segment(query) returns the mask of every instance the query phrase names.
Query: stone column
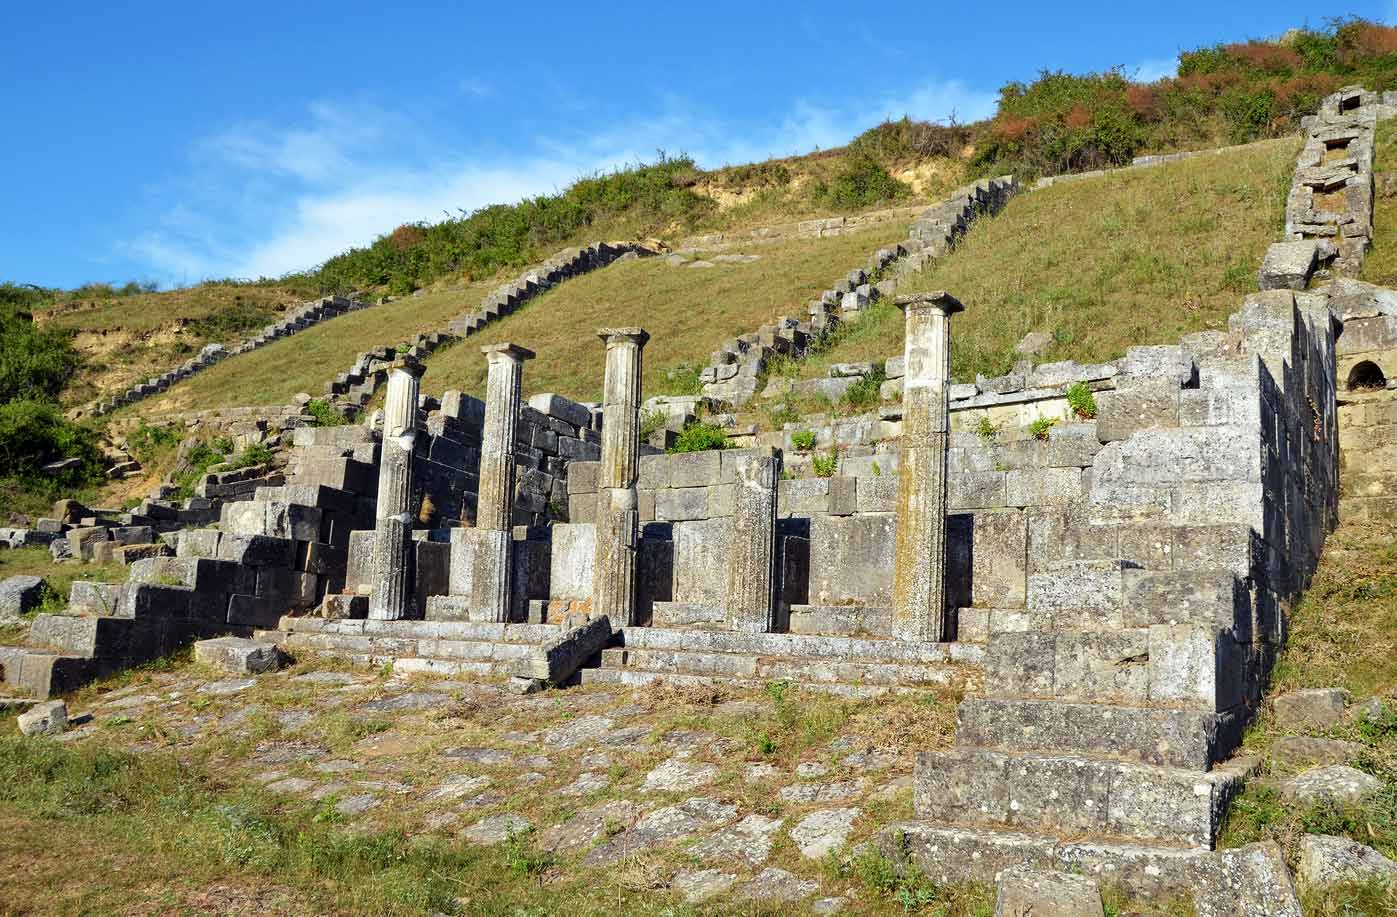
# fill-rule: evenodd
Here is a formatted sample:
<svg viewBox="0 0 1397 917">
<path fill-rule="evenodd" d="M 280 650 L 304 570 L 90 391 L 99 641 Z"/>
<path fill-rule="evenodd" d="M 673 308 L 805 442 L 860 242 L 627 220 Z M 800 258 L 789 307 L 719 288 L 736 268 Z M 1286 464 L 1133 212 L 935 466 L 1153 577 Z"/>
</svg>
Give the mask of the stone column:
<svg viewBox="0 0 1397 917">
<path fill-rule="evenodd" d="M 949 418 L 947 392 L 949 372 L 950 315 L 964 310 L 964 306 L 943 290 L 896 299 L 897 305 L 905 310 L 905 370 L 903 400 L 903 429 L 899 479 L 893 608 L 895 629 L 904 640 L 943 641 L 949 636 L 945 599 L 947 487 L 946 477 Z"/>
<path fill-rule="evenodd" d="M 508 622 L 511 604 L 512 565 L 510 552 L 516 463 L 514 450 L 521 395 L 522 364 L 535 356 L 533 352 L 508 342 L 481 347 L 488 360 L 486 404 L 482 438 L 476 522 L 472 555 L 473 563 L 470 607 L 474 617 L 498 623 Z"/>
<path fill-rule="evenodd" d="M 639 534 L 638 500 L 636 491 L 639 451 L 639 413 L 642 371 L 642 350 L 650 335 L 640 328 L 601 329 L 598 333 L 607 346 L 603 403 L 602 452 L 599 472 L 593 600 L 593 615 L 607 615 L 614 626 L 623 627 L 635 624 L 636 598 L 636 557 Z"/>
<path fill-rule="evenodd" d="M 414 594 L 412 528 L 412 459 L 415 441 L 419 383 L 423 368 L 414 362 L 394 365 L 390 373 L 384 413 L 372 567 L 372 586 L 368 615 L 370 619 L 395 620 L 407 617 L 412 607 Z"/>
<path fill-rule="evenodd" d="M 741 460 L 737 463 L 733 524 L 730 544 L 726 614 L 729 627 L 733 630 L 751 633 L 771 632 L 776 628 L 777 496 L 783 457 L 779 450 L 768 449 L 763 452 Z"/>
</svg>

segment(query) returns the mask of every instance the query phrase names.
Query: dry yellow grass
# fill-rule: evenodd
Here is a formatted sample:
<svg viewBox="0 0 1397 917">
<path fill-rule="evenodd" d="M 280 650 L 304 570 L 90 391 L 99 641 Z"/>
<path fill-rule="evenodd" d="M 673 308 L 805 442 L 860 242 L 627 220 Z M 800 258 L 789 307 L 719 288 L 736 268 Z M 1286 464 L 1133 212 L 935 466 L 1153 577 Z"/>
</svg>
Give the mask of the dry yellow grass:
<svg viewBox="0 0 1397 917">
<path fill-rule="evenodd" d="M 1286 138 L 1152 168 L 1128 170 L 1033 191 L 1013 199 L 997 217 L 976 222 L 954 252 L 903 286 L 902 293 L 945 288 L 968 306 L 953 322 L 953 374 L 959 379 L 1000 374 L 1011 368 L 1014 345 L 1029 331 L 1044 330 L 1054 338 L 1042 360 L 1104 361 L 1121 355 L 1128 346 L 1174 342 L 1185 333 L 1222 326 L 1246 293 L 1256 290 L 1257 271 L 1266 248 L 1282 231 L 1284 202 L 1299 145 L 1298 139 Z M 802 375 L 821 375 L 830 362 L 881 359 L 902 351 L 902 315 L 890 304 L 879 304 L 823 355 L 798 367 Z"/>
<path fill-rule="evenodd" d="M 422 388 L 434 395 L 451 388 L 482 395 L 486 363 L 478 348 L 485 344 L 509 340 L 535 351 L 538 357 L 524 366 L 525 392 L 555 392 L 586 401 L 600 396 L 603 373 L 603 349 L 595 333 L 600 327 L 642 326 L 653 336 L 645 351 L 645 391 L 647 395 L 691 388 L 695 370 L 708 362 L 710 353 L 726 339 L 751 330 L 783 314 L 802 316 L 807 301 L 849 270 L 864 263 L 875 249 L 905 237 L 906 225 L 890 224 L 834 238 L 791 240 L 745 248 L 762 259 L 748 264 L 722 264 L 704 269 L 670 266 L 661 257 L 621 263 L 566 283 L 536 299 L 520 311 L 430 359 Z"/>
</svg>

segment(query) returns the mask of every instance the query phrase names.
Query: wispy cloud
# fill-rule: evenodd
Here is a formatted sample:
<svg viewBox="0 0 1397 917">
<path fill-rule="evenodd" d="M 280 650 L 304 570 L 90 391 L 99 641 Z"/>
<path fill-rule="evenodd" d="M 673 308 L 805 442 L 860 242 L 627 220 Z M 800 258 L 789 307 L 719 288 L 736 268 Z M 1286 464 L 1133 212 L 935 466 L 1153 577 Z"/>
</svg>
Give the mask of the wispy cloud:
<svg viewBox="0 0 1397 917">
<path fill-rule="evenodd" d="M 1178 67 L 1178 55 L 1165 58 L 1157 58 L 1147 59 L 1125 68 L 1125 75 L 1139 82 L 1146 83 L 1151 83 L 1164 78 L 1177 76 Z"/>
<path fill-rule="evenodd" d="M 554 128 L 534 138 L 521 138 L 509 153 L 480 153 L 432 129 L 441 122 L 362 100 L 316 101 L 291 123 L 252 121 L 223 125 L 191 145 L 188 170 L 160 194 L 182 202 L 166 211 L 151 231 L 120 246 L 124 252 L 146 264 L 166 283 L 187 283 L 215 276 L 260 277 L 308 268 L 405 222 L 440 220 L 444 215 L 558 190 L 579 176 L 653 159 L 657 150 L 688 153 L 707 168 L 840 146 L 881 116 L 973 120 L 993 113 L 994 94 L 951 81 L 927 84 L 874 106 L 846 106 L 799 99 L 762 128 L 741 125 L 677 94 L 659 97 L 647 115 L 606 123 L 592 131 Z"/>
</svg>

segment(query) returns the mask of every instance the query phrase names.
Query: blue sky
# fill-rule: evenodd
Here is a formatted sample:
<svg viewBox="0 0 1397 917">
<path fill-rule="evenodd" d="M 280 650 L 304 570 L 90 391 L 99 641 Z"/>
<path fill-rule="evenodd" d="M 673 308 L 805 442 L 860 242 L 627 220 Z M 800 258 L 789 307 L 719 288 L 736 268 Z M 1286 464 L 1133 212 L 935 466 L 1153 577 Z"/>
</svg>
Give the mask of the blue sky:
<svg viewBox="0 0 1397 917">
<path fill-rule="evenodd" d="M 324 2 L 159 3 L 82 0 L 73 4 L 4 4 L 0 14 L 0 114 L 7 138 L 0 150 L 0 279 L 67 287 L 90 281 L 154 280 L 167 287 L 223 276 L 272 276 L 311 265 L 400 224 L 555 190 L 579 175 L 654 156 L 657 149 L 691 153 L 706 167 L 839 145 L 885 116 L 976 119 L 992 113 L 997 87 L 1045 68 L 1084 71 L 1122 65 L 1148 79 L 1172 72 L 1176 52 L 1212 42 L 1275 35 L 1294 25 L 1321 23 L 1314 4 L 1277 2 L 1045 3 L 727 3 L 688 4 Z M 1396 2 L 1353 2 L 1333 11 L 1393 22 Z"/>
</svg>

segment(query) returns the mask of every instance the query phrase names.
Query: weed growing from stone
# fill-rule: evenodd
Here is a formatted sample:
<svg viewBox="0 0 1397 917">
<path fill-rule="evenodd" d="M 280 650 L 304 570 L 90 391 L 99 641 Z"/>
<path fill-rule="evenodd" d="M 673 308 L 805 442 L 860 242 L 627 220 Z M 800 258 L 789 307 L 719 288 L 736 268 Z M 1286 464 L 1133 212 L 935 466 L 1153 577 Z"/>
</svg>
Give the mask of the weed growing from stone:
<svg viewBox="0 0 1397 917">
<path fill-rule="evenodd" d="M 1069 387 L 1066 393 L 1066 398 L 1069 406 L 1077 417 L 1083 419 L 1092 419 L 1096 417 L 1098 409 L 1094 395 L 1088 386 L 1082 382 L 1076 382 Z"/>
</svg>

